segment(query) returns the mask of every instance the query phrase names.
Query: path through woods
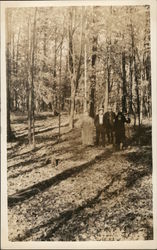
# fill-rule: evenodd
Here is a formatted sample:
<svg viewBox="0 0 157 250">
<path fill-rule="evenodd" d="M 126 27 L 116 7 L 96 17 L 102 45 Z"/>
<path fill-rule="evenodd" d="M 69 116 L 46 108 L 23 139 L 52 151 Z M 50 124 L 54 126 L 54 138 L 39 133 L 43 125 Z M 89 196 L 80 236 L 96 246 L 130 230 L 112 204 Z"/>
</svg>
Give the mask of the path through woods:
<svg viewBox="0 0 157 250">
<path fill-rule="evenodd" d="M 58 128 L 58 117 L 53 117 L 48 113 L 43 113 L 36 118 L 36 131 L 35 135 L 36 143 L 36 147 L 33 152 L 27 142 L 27 121 L 24 116 L 16 116 L 12 117 L 12 128 L 16 134 L 17 140 L 8 144 L 8 207 L 9 241 L 71 241 L 94 240 L 151 240 L 153 237 L 152 220 L 152 167 L 151 144 L 151 129 L 148 124 L 144 126 L 141 135 L 140 145 L 137 145 L 134 140 L 131 147 L 122 151 L 114 151 L 109 144 L 106 148 L 98 147 L 86 147 L 81 145 L 81 132 L 79 126 L 79 121 L 76 121 L 76 128 L 72 131 L 69 130 L 67 115 L 63 115 L 61 121 L 61 134 L 60 143 L 57 142 Z M 56 159 L 59 163 L 56 167 Z"/>
</svg>

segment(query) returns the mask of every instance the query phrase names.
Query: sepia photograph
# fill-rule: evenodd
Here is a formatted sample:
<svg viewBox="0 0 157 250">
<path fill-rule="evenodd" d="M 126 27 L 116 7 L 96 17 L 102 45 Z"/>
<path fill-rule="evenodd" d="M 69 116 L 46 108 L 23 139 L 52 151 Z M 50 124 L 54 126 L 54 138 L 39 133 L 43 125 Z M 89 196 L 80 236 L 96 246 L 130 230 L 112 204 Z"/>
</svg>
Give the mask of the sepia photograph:
<svg viewBox="0 0 157 250">
<path fill-rule="evenodd" d="M 128 4 L 123 1 L 110 3 L 89 1 L 61 2 L 49 1 L 41 4 L 31 3 L 29 7 L 14 1 L 13 5 L 6 5 L 3 10 L 4 24 L 4 46 L 2 50 L 4 55 L 3 75 L 5 80 L 1 82 L 1 104 L 4 100 L 5 111 L 3 112 L 6 127 L 4 137 L 6 148 L 3 152 L 6 162 L 2 168 L 2 178 L 6 192 L 2 203 L 6 206 L 6 224 L 3 233 L 10 243 L 18 243 L 45 242 L 79 242 L 100 242 L 104 243 L 123 242 L 133 242 L 150 242 L 150 248 L 156 237 L 154 194 L 153 190 L 154 178 L 155 147 L 153 144 L 155 132 L 152 137 L 152 126 L 156 119 L 153 110 L 153 82 L 152 19 L 152 9 L 151 2 L 142 4 L 141 1 L 132 1 L 133 4 Z"/>
</svg>

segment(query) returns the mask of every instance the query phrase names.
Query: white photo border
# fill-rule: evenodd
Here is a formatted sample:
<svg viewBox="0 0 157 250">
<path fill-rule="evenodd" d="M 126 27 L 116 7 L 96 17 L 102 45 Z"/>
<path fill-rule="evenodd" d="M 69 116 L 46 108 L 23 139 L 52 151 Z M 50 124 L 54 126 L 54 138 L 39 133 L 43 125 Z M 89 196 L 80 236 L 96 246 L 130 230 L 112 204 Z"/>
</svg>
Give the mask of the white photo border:
<svg viewBox="0 0 157 250">
<path fill-rule="evenodd" d="M 75 1 L 7 1 L 1 2 L 1 220 L 1 245 L 2 249 L 157 249 L 157 179 L 157 72 L 156 74 L 157 68 L 157 0 L 126 0 L 82 1 L 77 0 Z M 7 132 L 6 127 L 7 129 L 6 95 L 6 73 L 5 50 L 5 9 L 9 7 L 11 8 L 16 7 L 34 7 L 63 6 L 72 6 L 98 5 L 107 6 L 114 5 L 112 6 L 133 5 L 150 5 L 151 23 L 151 62 L 152 84 L 152 139 L 153 171 L 153 179 L 152 177 L 153 185 L 153 229 L 154 235 L 153 240 L 139 241 L 97 241 L 75 242 L 8 242 L 8 218 L 7 213 L 8 211 L 7 202 Z"/>
</svg>

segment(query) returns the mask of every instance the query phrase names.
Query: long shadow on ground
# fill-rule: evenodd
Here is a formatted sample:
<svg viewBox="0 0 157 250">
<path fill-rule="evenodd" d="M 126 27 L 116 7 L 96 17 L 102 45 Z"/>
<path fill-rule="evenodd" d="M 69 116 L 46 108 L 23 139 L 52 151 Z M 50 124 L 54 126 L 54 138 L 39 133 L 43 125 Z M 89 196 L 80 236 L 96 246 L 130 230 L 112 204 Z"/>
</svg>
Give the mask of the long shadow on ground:
<svg viewBox="0 0 157 250">
<path fill-rule="evenodd" d="M 92 167 L 92 165 L 100 159 L 101 161 L 102 157 L 103 157 L 107 158 L 111 156 L 112 152 L 111 150 L 106 150 L 106 151 L 96 157 L 92 160 L 88 162 L 72 168 L 68 169 L 57 175 L 51 178 L 33 185 L 30 187 L 22 190 L 8 197 L 8 206 L 11 207 L 15 206 L 16 204 L 25 200 L 46 189 L 50 187 L 58 184 L 62 181 L 72 176 L 75 176 L 82 171 L 90 167 Z"/>
<path fill-rule="evenodd" d="M 36 169 L 42 168 L 46 166 L 47 164 L 46 162 L 45 164 L 45 159 L 41 159 L 43 160 L 40 160 L 40 164 L 36 166 L 33 166 L 32 168 L 22 171 L 18 172 L 20 173 L 13 174 L 8 176 L 8 179 L 13 178 L 15 178 L 19 176 L 20 175 L 22 175 L 30 172 Z M 37 160 L 36 162 L 38 162 Z"/>
<path fill-rule="evenodd" d="M 84 225 L 88 225 L 88 220 L 90 216 L 93 216 L 92 214 L 90 215 L 89 214 L 85 215 L 86 212 L 83 210 L 87 208 L 93 207 L 99 203 L 101 203 L 102 199 L 105 200 L 110 200 L 124 192 L 125 189 L 129 187 L 130 188 L 135 185 L 136 181 L 149 174 L 149 172 L 145 171 L 144 170 L 141 174 L 140 170 L 134 177 L 134 181 L 127 183 L 130 178 L 130 172 L 128 172 L 127 178 L 124 178 L 124 185 L 111 192 L 107 190 L 114 184 L 114 181 L 121 180 L 122 180 L 122 176 L 121 173 L 116 175 L 112 177 L 112 179 L 108 185 L 97 193 L 97 194 L 94 198 L 90 199 L 89 199 L 82 205 L 73 210 L 69 210 L 59 216 L 58 225 L 52 218 L 52 222 L 51 219 L 45 226 L 45 227 L 49 226 L 46 236 L 44 235 L 43 235 L 35 240 L 46 241 L 50 241 L 54 236 L 58 236 L 60 241 L 71 241 L 75 240 L 75 236 L 79 234 L 79 230 L 81 233 L 82 229 L 82 228 L 78 222 L 77 224 L 79 212 L 80 213 L 84 213 L 81 217 L 81 222 L 85 223 L 84 224 Z M 128 213 L 125 217 L 126 220 L 132 224 L 132 219 L 133 221 L 136 216 L 136 215 L 128 212 Z M 106 219 L 111 219 L 115 217 L 115 214 L 111 214 L 109 217 L 106 213 Z M 66 234 L 63 229 L 61 228 L 66 225 Z M 153 234 L 150 233 L 149 239 L 152 239 L 153 235 Z M 102 195 L 103 193 L 103 197 L 99 197 Z M 151 228 L 149 231 L 152 232 Z M 104 213 L 105 215 L 105 210 Z"/>
<path fill-rule="evenodd" d="M 135 127 L 134 130 L 132 137 L 130 141 L 132 145 L 138 145 L 142 146 L 147 145 L 151 145 L 152 143 L 152 127 L 149 125 L 141 125 L 140 127 L 138 126 Z"/>
<path fill-rule="evenodd" d="M 133 164 L 133 169 L 130 170 L 129 173 L 126 186 L 129 187 L 134 183 L 134 180 L 138 177 L 136 176 L 141 176 L 141 177 L 147 174 L 152 174 L 152 153 L 151 148 L 145 149 L 144 150 L 141 146 L 137 152 L 131 152 L 126 154 L 128 155 L 125 156 L 127 160 Z"/>
<path fill-rule="evenodd" d="M 120 180 L 123 178 L 121 174 L 122 173 L 120 173 L 113 176 L 111 174 L 111 181 L 104 187 L 100 190 L 99 190 L 95 196 L 95 197 L 90 198 L 83 202 L 83 204 L 73 209 L 68 210 L 63 212 L 57 217 L 56 218 L 52 217 L 49 221 L 33 228 L 25 232 L 24 236 L 19 236 L 14 239 L 14 241 L 23 241 L 40 231 L 40 229 L 49 227 L 48 228 L 47 233 L 42 235 L 38 238 L 35 240 L 44 241 L 49 241 L 53 239 L 55 233 L 55 236 L 58 230 L 59 241 L 60 240 L 75 240 L 75 232 L 78 236 L 79 231 L 83 230 L 82 229 L 80 225 L 80 228 L 79 225 L 75 223 L 80 213 L 84 213 L 86 208 L 94 208 L 95 205 L 101 202 L 102 199 L 106 200 L 111 199 L 115 197 L 121 193 L 124 192 L 124 189 L 127 188 L 127 182 L 124 182 L 124 185 L 113 191 L 108 191 L 109 188 L 113 185 L 115 181 Z M 144 176 L 149 174 L 146 171 L 141 175 L 140 171 L 138 176 L 137 174 L 134 179 L 134 182 L 130 183 L 130 189 L 136 182 L 136 181 L 143 177 Z M 135 215 L 133 214 L 128 213 L 125 218 L 131 222 L 135 217 Z M 87 214 L 82 221 L 85 223 L 83 224 L 88 224 L 88 220 L 91 215 Z M 65 234 L 64 230 L 60 230 L 64 225 L 67 225 L 67 229 Z M 115 215 L 113 214 L 112 213 L 109 217 L 106 213 L 107 219 L 112 219 Z M 150 235 L 149 239 L 153 238 L 152 237 L 152 234 L 150 234 Z M 71 219 L 72 220 L 70 224 L 68 223 Z M 126 179 L 129 179 L 129 175 L 128 175 Z M 100 196 L 103 194 L 103 197 Z"/>
<path fill-rule="evenodd" d="M 28 119 L 26 111 L 25 113 L 21 112 L 14 112 L 15 114 L 15 116 L 13 120 L 12 119 L 12 124 L 23 123 L 21 124 L 26 123 L 26 124 L 28 123 Z M 45 114 L 40 113 L 35 115 L 35 120 L 37 120 L 38 121 L 47 119 L 48 117 L 51 118 L 56 118 L 56 116 L 55 116 L 50 112 L 49 114 L 48 112 Z"/>
<path fill-rule="evenodd" d="M 18 140 L 19 141 L 13 148 L 14 152 L 8 152 L 7 155 L 8 159 L 14 158 L 18 156 L 22 156 L 23 157 L 24 155 L 28 155 L 32 153 L 36 152 L 42 148 L 46 146 L 44 145 L 41 147 L 37 147 L 31 151 L 23 153 L 17 153 L 17 150 L 20 146 L 24 145 L 28 145 L 28 140 L 25 138 L 22 139 Z M 50 137 L 51 136 L 40 137 L 36 137 L 35 139 L 37 144 L 40 143 L 44 143 L 53 141 L 52 142 L 52 146 L 54 146 L 59 143 L 58 140 L 58 134 L 56 134 L 58 133 L 54 134 Z M 61 134 L 61 136 L 67 135 L 72 132 L 71 131 L 67 131 L 67 132 Z M 60 143 L 64 142 L 68 139 L 60 139 Z M 15 151 L 16 153 L 14 153 Z M 13 165 L 12 167 L 14 167 Z"/>
<path fill-rule="evenodd" d="M 115 176 L 107 186 L 101 190 L 98 191 L 97 195 L 93 198 L 87 200 L 84 204 L 77 207 L 77 208 L 62 212 L 59 216 L 60 217 L 50 219 L 48 222 L 34 228 L 27 231 L 24 236 L 20 237 L 18 237 L 14 240 L 22 241 L 29 237 L 30 236 L 34 233 L 38 231 L 42 228 L 49 226 L 50 226 L 54 223 L 60 223 L 51 230 L 50 231 L 45 237 L 43 235 L 40 240 L 49 240 L 49 237 L 52 236 L 53 233 L 68 221 L 71 219 L 74 214 L 77 214 L 87 207 L 91 207 L 95 205 L 98 201 L 99 198 L 103 192 L 107 191 L 107 190 L 112 184 L 117 176 Z"/>
<path fill-rule="evenodd" d="M 35 131 L 35 135 L 42 134 L 47 132 L 52 131 L 58 128 L 58 126 L 56 126 L 52 127 L 46 128 L 40 131 Z M 28 136 L 27 132 L 26 134 L 23 134 L 16 137 L 19 139 L 20 139 L 24 138 Z M 61 128 L 69 126 L 68 125 L 68 123 L 64 125 L 61 125 Z"/>
</svg>

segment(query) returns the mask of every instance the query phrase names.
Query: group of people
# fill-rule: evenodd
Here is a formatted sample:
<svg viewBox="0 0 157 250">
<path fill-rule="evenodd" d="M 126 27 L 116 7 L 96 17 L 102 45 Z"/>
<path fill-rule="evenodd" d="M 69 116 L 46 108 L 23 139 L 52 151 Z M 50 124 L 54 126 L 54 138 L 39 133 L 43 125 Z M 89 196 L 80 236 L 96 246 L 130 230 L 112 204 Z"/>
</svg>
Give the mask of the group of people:
<svg viewBox="0 0 157 250">
<path fill-rule="evenodd" d="M 98 113 L 95 118 L 94 120 L 94 124 L 96 129 L 96 145 L 101 145 L 105 147 L 106 144 L 111 144 L 116 148 L 121 149 L 125 146 L 126 142 L 125 131 L 125 123 L 130 123 L 130 118 L 125 115 L 121 112 L 119 111 L 116 115 L 113 111 L 111 106 L 109 106 L 107 112 L 104 113 L 104 109 L 103 108 L 99 108 Z M 89 117 L 87 112 L 86 112 L 84 121 L 82 127 L 82 138 L 83 144 L 90 145 L 94 144 L 93 138 L 91 132 L 93 124 L 93 118 Z"/>
</svg>

